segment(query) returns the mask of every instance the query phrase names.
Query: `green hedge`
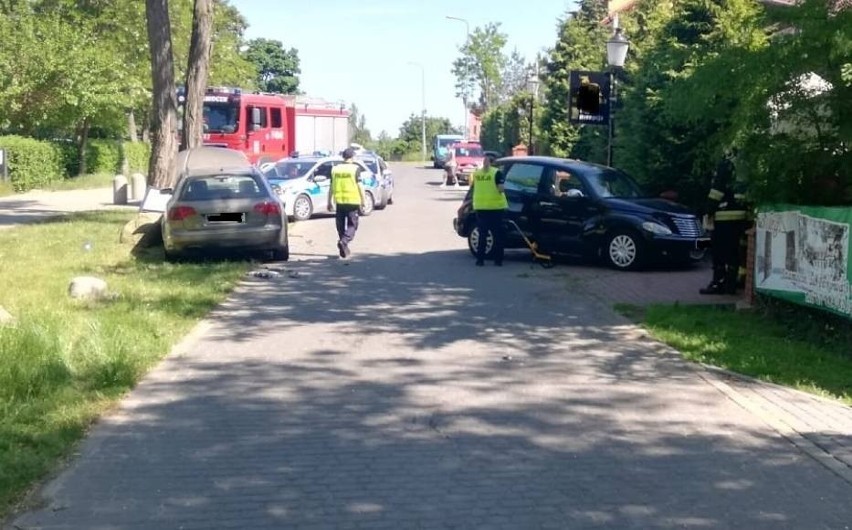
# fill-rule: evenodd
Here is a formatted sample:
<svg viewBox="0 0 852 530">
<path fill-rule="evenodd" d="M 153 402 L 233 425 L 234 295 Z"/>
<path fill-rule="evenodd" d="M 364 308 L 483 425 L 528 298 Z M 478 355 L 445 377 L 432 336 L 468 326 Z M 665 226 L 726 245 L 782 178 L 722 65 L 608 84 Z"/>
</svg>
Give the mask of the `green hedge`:
<svg viewBox="0 0 852 530">
<path fill-rule="evenodd" d="M 86 173 L 96 174 L 99 173 L 120 173 L 122 168 L 122 154 L 121 143 L 115 140 L 101 139 L 92 139 L 87 142 L 86 157 Z"/>
<path fill-rule="evenodd" d="M 122 145 L 124 156 L 127 160 L 130 174 L 138 172 L 147 175 L 150 153 L 150 144 L 143 142 L 124 142 Z"/>
<path fill-rule="evenodd" d="M 63 179 L 65 175 L 62 152 L 60 148 L 55 144 L 17 136 L 0 136 L 0 148 L 5 149 L 8 157 L 9 176 L 13 187 L 16 191 L 26 191 L 44 186 Z"/>
</svg>

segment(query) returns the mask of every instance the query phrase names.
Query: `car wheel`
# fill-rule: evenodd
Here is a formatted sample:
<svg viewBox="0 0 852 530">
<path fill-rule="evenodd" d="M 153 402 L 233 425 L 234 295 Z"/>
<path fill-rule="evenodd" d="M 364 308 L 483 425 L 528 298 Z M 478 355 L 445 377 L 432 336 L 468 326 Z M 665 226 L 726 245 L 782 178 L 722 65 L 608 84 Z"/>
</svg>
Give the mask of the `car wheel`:
<svg viewBox="0 0 852 530">
<path fill-rule="evenodd" d="M 359 212 L 361 216 L 369 216 L 373 211 L 375 207 L 375 203 L 373 195 L 369 192 L 364 192 L 364 205 Z"/>
<path fill-rule="evenodd" d="M 294 213 L 293 218 L 297 221 L 303 221 L 308 219 L 312 216 L 313 208 L 311 200 L 307 195 L 301 194 L 294 199 L 293 210 Z"/>
<path fill-rule="evenodd" d="M 470 232 L 467 239 L 470 252 L 476 257 L 481 240 L 478 227 L 474 227 Z M 485 254 L 487 259 L 491 259 L 493 252 L 493 248 L 494 238 L 492 232 L 490 230 L 485 238 L 486 250 Z"/>
<path fill-rule="evenodd" d="M 273 261 L 289 261 L 289 245 L 283 245 L 279 247 L 274 249 L 271 251 Z"/>
<path fill-rule="evenodd" d="M 393 197 L 393 191 L 391 191 L 391 193 L 389 197 L 388 198 L 387 204 L 389 205 L 393 205 L 394 204 Z"/>
<path fill-rule="evenodd" d="M 603 255 L 607 263 L 612 267 L 619 270 L 636 270 L 641 268 L 644 257 L 644 250 L 641 242 L 639 238 L 635 233 L 628 231 L 620 231 L 613 234 L 607 239 L 607 243 L 603 249 Z"/>
<path fill-rule="evenodd" d="M 183 255 L 177 252 L 173 251 L 165 250 L 164 248 L 164 258 L 166 262 L 171 263 L 180 263 L 183 259 Z"/>
<path fill-rule="evenodd" d="M 385 209 L 388 204 L 388 198 L 385 197 L 384 193 L 383 191 L 382 196 L 383 200 L 378 204 L 374 207 L 376 208 L 374 209 L 381 210 Z"/>
</svg>

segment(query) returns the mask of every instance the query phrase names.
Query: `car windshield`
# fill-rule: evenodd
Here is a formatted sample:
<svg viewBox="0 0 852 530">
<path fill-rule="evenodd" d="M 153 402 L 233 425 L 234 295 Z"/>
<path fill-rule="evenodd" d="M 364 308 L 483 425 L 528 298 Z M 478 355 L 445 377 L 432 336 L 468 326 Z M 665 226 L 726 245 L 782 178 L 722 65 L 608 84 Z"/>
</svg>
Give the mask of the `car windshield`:
<svg viewBox="0 0 852 530">
<path fill-rule="evenodd" d="M 266 197 L 267 193 L 264 187 L 251 175 L 240 175 L 221 174 L 217 175 L 201 176 L 192 177 L 181 191 L 180 200 L 185 201 L 207 201 L 233 199 L 254 199 Z"/>
<path fill-rule="evenodd" d="M 481 147 L 476 146 L 476 147 L 455 147 L 455 153 L 457 157 L 472 157 L 476 158 L 480 157 L 484 157 L 484 152 Z"/>
<path fill-rule="evenodd" d="M 280 161 L 272 167 L 266 170 L 264 174 L 267 178 L 278 179 L 294 179 L 304 177 L 310 170 L 314 166 L 314 162 L 309 162 L 294 160 Z"/>
<path fill-rule="evenodd" d="M 204 128 L 205 132 L 216 133 L 234 133 L 238 128 L 238 123 L 239 109 L 237 105 L 228 103 L 205 102 L 203 106 L 203 112 Z"/>
<path fill-rule="evenodd" d="M 600 197 L 633 198 L 639 198 L 645 196 L 637 183 L 625 173 L 611 168 L 595 167 L 586 170 L 586 176 L 591 186 Z"/>
<path fill-rule="evenodd" d="M 438 146 L 443 148 L 455 143 L 456 143 L 460 140 L 457 138 L 439 138 L 438 141 Z"/>
</svg>

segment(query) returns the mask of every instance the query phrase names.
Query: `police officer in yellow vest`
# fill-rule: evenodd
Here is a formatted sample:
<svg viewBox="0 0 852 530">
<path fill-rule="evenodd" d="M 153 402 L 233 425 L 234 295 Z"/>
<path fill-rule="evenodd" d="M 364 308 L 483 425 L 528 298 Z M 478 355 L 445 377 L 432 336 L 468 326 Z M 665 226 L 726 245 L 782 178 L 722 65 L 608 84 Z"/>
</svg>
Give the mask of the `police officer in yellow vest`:
<svg viewBox="0 0 852 530">
<path fill-rule="evenodd" d="M 364 196 L 360 184 L 360 175 L 362 168 L 353 162 L 354 150 L 348 147 L 343 153 L 344 163 L 333 167 L 331 175 L 331 187 L 328 199 L 328 211 L 335 211 L 336 226 L 339 239 L 337 246 L 341 258 L 348 258 L 351 253 L 349 246 L 355 236 L 359 222 L 359 210 L 364 206 Z"/>
<path fill-rule="evenodd" d="M 700 289 L 700 294 L 736 294 L 741 259 L 740 242 L 750 225 L 750 213 L 745 201 L 744 184 L 735 177 L 734 152 L 729 152 L 718 165 L 714 177 L 708 197 L 709 202 L 708 211 L 712 219 L 713 229 L 711 236 L 711 249 L 713 260 L 713 278 L 707 287 Z"/>
<path fill-rule="evenodd" d="M 477 225 L 479 237 L 476 255 L 476 266 L 483 266 L 486 255 L 488 234 L 492 234 L 493 242 L 492 255 L 496 266 L 502 266 L 504 251 L 505 228 L 503 217 L 508 205 L 504 190 L 504 175 L 492 166 L 493 156 L 488 154 L 484 160 L 482 168 L 474 172 L 471 179 L 473 209 L 476 213 Z"/>
</svg>

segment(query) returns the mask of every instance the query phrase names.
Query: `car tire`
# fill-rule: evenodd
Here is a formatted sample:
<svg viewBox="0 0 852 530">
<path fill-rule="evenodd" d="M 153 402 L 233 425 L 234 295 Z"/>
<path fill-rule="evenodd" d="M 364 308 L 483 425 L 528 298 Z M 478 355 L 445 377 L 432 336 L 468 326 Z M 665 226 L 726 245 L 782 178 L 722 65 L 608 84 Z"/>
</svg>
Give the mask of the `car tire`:
<svg viewBox="0 0 852 530">
<path fill-rule="evenodd" d="M 474 227 L 469 233 L 467 238 L 469 250 L 474 257 L 476 258 L 479 241 L 479 231 L 478 227 Z M 489 231 L 486 237 L 486 251 L 485 255 L 486 259 L 492 259 L 494 250 L 493 247 L 493 240 L 494 242 L 493 234 Z"/>
<path fill-rule="evenodd" d="M 382 195 L 383 199 L 380 203 L 375 206 L 375 209 L 380 210 L 381 210 L 385 209 L 388 204 L 388 199 L 384 198 L 384 192 Z"/>
<path fill-rule="evenodd" d="M 277 248 L 272 249 L 271 253 L 272 257 L 272 261 L 288 261 L 290 254 L 289 249 L 289 245 L 283 245 Z"/>
<path fill-rule="evenodd" d="M 618 270 L 640 270 L 644 264 L 645 252 L 641 238 L 636 232 L 629 230 L 619 230 L 611 234 L 607 239 L 602 251 L 602 256 L 606 263 L 611 267 Z"/>
<path fill-rule="evenodd" d="M 368 216 L 374 211 L 375 207 L 375 201 L 373 195 L 369 192 L 364 192 L 364 199 L 365 203 L 363 207 L 360 208 L 359 212 L 360 216 Z"/>
<path fill-rule="evenodd" d="M 293 205 L 293 219 L 296 221 L 304 221 L 310 219 L 313 213 L 313 206 L 310 198 L 304 194 L 300 194 L 295 199 Z"/>
<path fill-rule="evenodd" d="M 393 192 L 391 192 L 391 194 L 388 199 L 387 203 L 388 205 L 392 205 L 394 204 L 393 197 Z"/>
</svg>

